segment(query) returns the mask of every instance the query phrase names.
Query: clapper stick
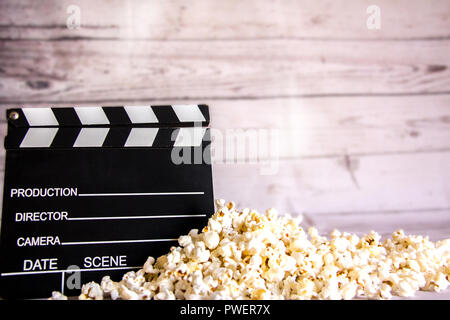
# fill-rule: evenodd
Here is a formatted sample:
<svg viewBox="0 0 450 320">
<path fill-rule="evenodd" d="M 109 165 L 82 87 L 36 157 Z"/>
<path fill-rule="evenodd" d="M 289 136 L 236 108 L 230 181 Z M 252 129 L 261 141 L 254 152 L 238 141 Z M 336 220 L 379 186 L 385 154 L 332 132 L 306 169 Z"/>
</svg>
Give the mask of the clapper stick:
<svg viewBox="0 0 450 320">
<path fill-rule="evenodd" d="M 138 269 L 150 255 L 155 257 L 167 253 L 170 247 L 177 244 L 177 238 L 194 228 L 201 228 L 214 211 L 210 154 L 209 114 L 207 105 L 173 105 L 169 106 L 144 106 L 53 108 L 24 108 L 7 110 L 8 133 L 5 139 L 6 154 L 0 253 L 0 295 L 4 298 L 33 298 L 48 297 L 53 290 L 59 290 L 70 296 L 79 293 L 79 285 L 93 280 L 98 282 L 105 274 L 118 281 L 124 272 Z"/>
</svg>

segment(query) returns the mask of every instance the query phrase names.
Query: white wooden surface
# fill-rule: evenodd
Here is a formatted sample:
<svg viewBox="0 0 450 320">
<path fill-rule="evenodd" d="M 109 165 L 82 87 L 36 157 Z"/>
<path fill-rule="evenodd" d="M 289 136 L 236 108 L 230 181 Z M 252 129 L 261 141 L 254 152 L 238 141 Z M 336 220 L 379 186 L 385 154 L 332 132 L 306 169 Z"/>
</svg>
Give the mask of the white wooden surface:
<svg viewBox="0 0 450 320">
<path fill-rule="evenodd" d="M 314 225 L 325 233 L 335 228 L 360 233 L 374 229 L 386 236 L 399 227 L 413 233 L 428 235 L 434 240 L 450 237 L 450 4 L 447 0 L 376 0 L 324 0 L 178 1 L 119 1 L 57 0 L 33 1 L 0 1 L 0 134 L 6 135 L 5 110 L 12 107 L 119 105 L 126 103 L 209 103 L 213 127 L 223 133 L 231 129 L 277 129 L 279 136 L 279 171 L 273 175 L 260 175 L 262 164 L 214 164 L 215 196 L 237 201 L 238 205 L 259 208 L 276 207 L 282 212 L 304 215 L 304 225 Z M 366 7 L 376 3 L 381 9 L 381 30 L 368 30 Z M 75 31 L 66 28 L 67 8 L 71 3 L 81 8 L 81 27 Z M 419 298 L 450 299 L 450 293 L 438 294 L 422 293 Z"/>
<path fill-rule="evenodd" d="M 260 39 L 298 38 L 303 39 L 422 39 L 437 39 L 449 37 L 450 24 L 448 8 L 448 2 L 444 0 L 379 0 L 375 1 L 363 0 L 252 0 L 244 1 L 234 0 L 220 1 L 196 0 L 187 2 L 180 0 L 152 0 L 148 1 L 134 0 L 89 0 L 47 0 L 35 1 L 13 0 L 0 3 L 0 21 L 7 26 L 0 33 L 3 37 L 17 39 L 47 39 L 76 38 L 189 40 Z M 65 28 L 66 10 L 71 3 L 77 5 L 81 8 L 83 28 L 75 33 Z M 366 29 L 366 8 L 373 3 L 382 9 L 382 28 L 376 32 Z"/>
<path fill-rule="evenodd" d="M 422 93 L 446 94 L 450 84 L 450 70 L 446 67 L 450 62 L 450 40 L 432 41 L 365 41 L 361 40 L 341 41 L 305 40 L 264 40 L 237 40 L 212 41 L 83 40 L 41 41 L 3 41 L 0 47 L 0 68 L 5 76 L 2 80 L 2 87 L 6 93 L 3 101 L 9 103 L 42 102 L 71 102 L 114 103 L 118 100 L 186 100 L 279 98 L 354 95 L 402 95 Z"/>
</svg>

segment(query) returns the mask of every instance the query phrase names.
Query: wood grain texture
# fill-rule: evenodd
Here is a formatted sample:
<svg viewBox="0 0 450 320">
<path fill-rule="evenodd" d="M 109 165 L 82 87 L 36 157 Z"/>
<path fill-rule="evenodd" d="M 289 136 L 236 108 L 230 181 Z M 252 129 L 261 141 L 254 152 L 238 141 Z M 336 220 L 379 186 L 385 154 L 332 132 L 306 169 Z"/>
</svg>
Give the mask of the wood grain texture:
<svg viewBox="0 0 450 320">
<path fill-rule="evenodd" d="M 359 213 L 362 219 L 366 212 L 385 212 L 450 209 L 450 152 L 420 154 L 341 157 L 335 157 L 315 159 L 301 159 L 278 161 L 278 172 L 272 175 L 261 175 L 261 169 L 268 168 L 269 164 L 223 164 L 214 166 L 214 192 L 217 197 L 236 201 L 239 207 L 250 207 L 262 210 L 272 207 L 293 214 L 304 213 L 317 215 L 327 213 L 341 213 L 352 212 Z"/>
<path fill-rule="evenodd" d="M 450 36 L 449 2 L 445 0 L 378 0 L 374 3 L 368 0 L 309 0 L 305 1 L 287 0 L 261 1 L 257 0 L 245 1 L 234 0 L 220 1 L 196 0 L 187 2 L 179 0 L 142 1 L 138 0 L 112 0 L 91 1 L 87 0 L 39 1 L 13 0 L 0 2 L 0 38 L 9 39 L 148 39 L 156 40 L 161 39 L 191 40 L 196 39 L 257 39 L 280 38 L 327 39 L 416 39 L 420 38 L 437 39 Z M 369 30 L 366 26 L 367 7 L 374 4 L 380 6 L 382 22 L 380 31 Z M 70 30 L 66 27 L 67 7 L 72 4 L 78 5 L 81 11 L 81 28 L 77 30 Z"/>
<path fill-rule="evenodd" d="M 301 98 L 222 101 L 211 101 L 211 126 L 219 131 L 218 138 L 223 137 L 222 149 L 226 151 L 227 143 L 227 133 L 240 132 L 233 129 L 246 129 L 242 132 L 249 134 L 261 129 L 277 129 L 279 158 L 296 158 L 319 157 L 396 153 L 408 153 L 450 150 L 450 95 L 434 95 L 436 96 L 364 97 L 326 97 L 310 99 Z M 226 160 L 231 157 L 224 151 Z M 275 143 L 268 146 L 275 147 Z"/>
<path fill-rule="evenodd" d="M 5 41 L 0 43 L 0 102 L 22 103 L 43 101 L 52 102 L 113 102 L 119 100 L 189 100 L 230 99 L 301 96 L 384 95 L 396 95 L 450 92 L 450 39 L 437 42 L 429 41 L 366 42 L 362 41 L 334 42 L 286 40 L 266 40 L 262 41 L 160 42 L 138 41 L 61 41 L 57 42 Z"/>
</svg>

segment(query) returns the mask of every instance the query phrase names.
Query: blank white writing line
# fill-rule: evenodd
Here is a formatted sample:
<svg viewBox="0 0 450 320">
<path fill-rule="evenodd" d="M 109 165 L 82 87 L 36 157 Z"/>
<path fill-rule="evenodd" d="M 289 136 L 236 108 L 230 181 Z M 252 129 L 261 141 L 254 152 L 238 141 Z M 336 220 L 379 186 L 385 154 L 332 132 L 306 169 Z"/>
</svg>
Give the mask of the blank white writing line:
<svg viewBox="0 0 450 320">
<path fill-rule="evenodd" d="M 89 197 L 98 196 L 96 197 L 105 196 L 158 196 L 179 195 L 201 195 L 205 193 L 203 192 L 162 192 L 158 193 L 86 193 L 78 194 L 78 196 L 83 197 Z"/>
<path fill-rule="evenodd" d="M 103 241 L 96 241 L 76 242 L 62 242 L 61 245 L 81 245 L 100 244 L 105 244 L 126 243 L 133 243 L 154 242 L 158 242 L 173 241 L 177 241 L 177 239 L 146 239 L 144 240 L 123 240 Z"/>
<path fill-rule="evenodd" d="M 14 272 L 4 273 L 0 274 L 3 276 L 9 276 L 26 275 L 39 274 L 54 273 L 58 273 L 62 272 L 63 273 L 67 272 L 71 273 L 76 272 L 83 272 L 96 271 L 117 270 L 118 270 L 138 269 L 142 267 L 118 267 L 114 268 L 102 268 L 84 269 L 80 269 L 60 270 L 56 270 L 36 271 Z"/>
<path fill-rule="evenodd" d="M 69 221 L 74 220 L 72 221 L 79 220 L 111 220 L 132 219 L 146 219 L 167 218 L 191 218 L 202 217 L 206 217 L 206 214 L 201 214 L 197 215 L 168 215 L 148 216 L 128 216 L 108 217 L 84 217 L 72 218 L 68 218 Z"/>
</svg>

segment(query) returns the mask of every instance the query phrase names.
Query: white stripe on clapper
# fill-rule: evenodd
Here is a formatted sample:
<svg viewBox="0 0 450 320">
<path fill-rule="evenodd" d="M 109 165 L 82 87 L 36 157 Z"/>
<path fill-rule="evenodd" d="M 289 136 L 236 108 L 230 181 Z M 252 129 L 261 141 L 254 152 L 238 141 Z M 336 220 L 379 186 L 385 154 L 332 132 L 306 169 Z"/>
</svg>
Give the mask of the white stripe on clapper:
<svg viewBox="0 0 450 320">
<path fill-rule="evenodd" d="M 110 123 L 102 107 L 76 107 L 74 108 L 76 112 L 76 113 L 80 120 L 83 125 L 105 125 L 110 124 Z"/>
<path fill-rule="evenodd" d="M 51 108 L 22 108 L 22 110 L 30 126 L 58 126 L 59 124 Z"/>
<path fill-rule="evenodd" d="M 124 108 L 126 112 L 132 123 L 157 123 L 159 122 L 151 106 L 124 106 Z"/>
<path fill-rule="evenodd" d="M 126 142 L 124 146 L 127 147 L 147 147 L 152 146 L 156 136 L 158 132 L 158 128 L 132 128 L 130 132 Z"/>
<path fill-rule="evenodd" d="M 25 136 L 20 145 L 20 149 L 21 148 L 51 147 L 50 146 L 59 128 L 29 128 Z"/>
<path fill-rule="evenodd" d="M 108 133 L 109 129 L 110 128 L 82 128 L 73 146 L 74 147 L 101 147 Z"/>
<path fill-rule="evenodd" d="M 180 122 L 202 122 L 206 121 L 198 105 L 172 105 L 172 107 L 178 118 Z"/>
<path fill-rule="evenodd" d="M 200 146 L 201 144 L 206 131 L 206 128 L 198 127 L 189 127 L 187 128 L 179 128 L 178 131 L 179 129 L 176 139 L 174 143 L 174 147 L 179 147 Z"/>
</svg>

